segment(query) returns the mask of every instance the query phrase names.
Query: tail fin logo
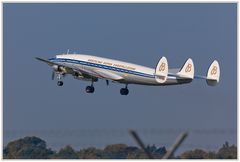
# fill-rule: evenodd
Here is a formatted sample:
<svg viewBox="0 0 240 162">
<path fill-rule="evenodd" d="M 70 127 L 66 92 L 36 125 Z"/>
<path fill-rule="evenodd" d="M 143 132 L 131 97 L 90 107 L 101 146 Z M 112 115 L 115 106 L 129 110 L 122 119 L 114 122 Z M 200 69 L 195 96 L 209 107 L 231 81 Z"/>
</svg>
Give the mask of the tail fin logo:
<svg viewBox="0 0 240 162">
<path fill-rule="evenodd" d="M 163 83 L 167 80 L 168 72 L 168 63 L 166 58 L 164 57 L 162 57 L 158 62 L 158 63 L 155 69 L 155 79 L 157 83 Z"/>
<path fill-rule="evenodd" d="M 163 61 L 159 68 L 159 71 L 165 71 L 165 69 L 166 65 Z"/>
<path fill-rule="evenodd" d="M 217 66 L 213 66 L 213 69 L 211 71 L 211 75 L 213 75 L 217 74 Z"/>
<path fill-rule="evenodd" d="M 192 68 L 192 64 L 188 64 L 186 68 L 185 67 L 185 72 L 191 72 Z"/>
<path fill-rule="evenodd" d="M 217 85 L 218 81 L 219 83 L 220 75 L 220 68 L 219 64 L 217 60 L 214 60 L 211 64 L 208 70 L 207 75 L 206 81 L 208 85 L 213 86 Z"/>
</svg>

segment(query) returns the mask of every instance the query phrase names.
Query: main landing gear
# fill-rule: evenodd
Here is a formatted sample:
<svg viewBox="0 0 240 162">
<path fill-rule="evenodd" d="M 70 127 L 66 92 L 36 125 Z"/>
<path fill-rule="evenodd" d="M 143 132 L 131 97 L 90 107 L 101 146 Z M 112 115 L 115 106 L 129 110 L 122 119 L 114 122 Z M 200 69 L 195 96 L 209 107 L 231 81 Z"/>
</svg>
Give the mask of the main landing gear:
<svg viewBox="0 0 240 162">
<path fill-rule="evenodd" d="M 59 86 L 63 86 L 63 82 L 62 79 L 63 75 L 61 74 L 57 74 L 57 78 L 58 80 L 57 85 Z"/>
<path fill-rule="evenodd" d="M 57 84 L 59 86 L 63 86 L 63 81 L 58 81 Z"/>
<path fill-rule="evenodd" d="M 94 88 L 93 84 L 93 80 L 91 86 L 87 86 L 86 89 L 86 93 L 94 93 L 95 88 Z M 125 88 L 121 88 L 120 90 L 120 94 L 123 95 L 128 95 L 129 93 L 129 91 L 127 87 L 127 83 Z"/>
<path fill-rule="evenodd" d="M 93 93 L 95 89 L 94 88 L 93 86 L 87 86 L 86 88 L 86 92 L 89 93 Z"/>
<path fill-rule="evenodd" d="M 129 91 L 127 87 L 127 83 L 125 88 L 121 88 L 120 90 L 120 94 L 123 95 L 128 95 Z"/>
<path fill-rule="evenodd" d="M 86 89 L 86 93 L 93 93 L 95 89 L 93 85 L 93 80 L 91 86 L 87 86 Z"/>
</svg>

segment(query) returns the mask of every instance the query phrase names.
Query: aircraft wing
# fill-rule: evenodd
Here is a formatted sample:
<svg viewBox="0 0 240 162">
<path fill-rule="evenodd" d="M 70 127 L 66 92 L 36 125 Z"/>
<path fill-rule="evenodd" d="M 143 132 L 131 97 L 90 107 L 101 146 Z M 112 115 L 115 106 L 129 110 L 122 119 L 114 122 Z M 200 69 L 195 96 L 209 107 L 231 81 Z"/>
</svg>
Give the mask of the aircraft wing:
<svg viewBox="0 0 240 162">
<path fill-rule="evenodd" d="M 124 78 L 116 74 L 103 69 L 99 70 L 101 69 L 88 70 L 84 68 L 79 67 L 72 65 L 68 65 L 64 64 L 64 65 L 47 60 L 40 58 L 36 57 L 37 60 L 44 62 L 51 66 L 55 65 L 60 66 L 67 69 L 67 71 L 78 72 L 82 74 L 84 76 L 86 76 L 92 78 L 100 78 L 108 80 L 116 81 L 124 79 Z"/>
<path fill-rule="evenodd" d="M 54 67 L 52 66 L 57 65 L 57 67 L 64 67 L 65 71 L 70 74 L 73 74 L 74 72 L 74 70 L 70 67 L 68 67 L 58 63 L 50 61 L 50 60 L 43 59 L 38 57 L 36 57 L 37 60 L 47 63 L 49 66 Z"/>
<path fill-rule="evenodd" d="M 57 64 L 48 60 L 37 57 L 34 57 L 38 60 L 44 62 L 51 66 L 56 65 L 60 65 L 58 64 Z"/>
<path fill-rule="evenodd" d="M 112 73 L 106 70 L 95 70 L 95 72 L 103 78 L 110 79 L 111 80 L 115 80 L 113 81 L 117 80 L 121 80 L 124 78 L 114 73 Z"/>
<path fill-rule="evenodd" d="M 103 69 L 99 69 L 89 70 L 77 67 L 72 68 L 76 71 L 78 71 L 82 73 L 83 74 L 94 77 L 99 78 L 110 80 L 116 81 L 124 79 L 124 78 L 116 74 Z"/>
</svg>

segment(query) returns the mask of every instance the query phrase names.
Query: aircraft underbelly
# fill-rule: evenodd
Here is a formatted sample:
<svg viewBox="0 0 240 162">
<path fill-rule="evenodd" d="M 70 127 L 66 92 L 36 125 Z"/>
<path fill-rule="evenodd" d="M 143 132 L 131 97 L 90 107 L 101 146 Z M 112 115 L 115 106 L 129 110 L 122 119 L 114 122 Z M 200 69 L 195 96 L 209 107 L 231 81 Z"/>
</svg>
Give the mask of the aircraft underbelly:
<svg viewBox="0 0 240 162">
<path fill-rule="evenodd" d="M 144 84 L 148 85 L 148 84 L 152 85 L 153 84 L 157 84 L 157 83 L 155 79 L 156 78 L 151 78 L 140 76 L 138 76 L 130 74 L 131 75 L 125 76 L 125 77 L 124 81 L 129 82 L 131 84 L 140 84 L 144 85 Z"/>
</svg>

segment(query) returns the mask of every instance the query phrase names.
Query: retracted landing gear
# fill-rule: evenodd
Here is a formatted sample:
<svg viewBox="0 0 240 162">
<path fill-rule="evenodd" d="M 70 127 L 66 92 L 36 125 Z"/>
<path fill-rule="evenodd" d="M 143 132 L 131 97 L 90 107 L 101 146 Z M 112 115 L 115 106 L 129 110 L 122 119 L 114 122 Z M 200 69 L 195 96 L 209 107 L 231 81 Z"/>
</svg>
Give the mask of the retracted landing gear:
<svg viewBox="0 0 240 162">
<path fill-rule="evenodd" d="M 125 88 L 121 88 L 120 90 L 120 94 L 123 95 L 128 95 L 129 91 L 127 87 L 127 84 Z"/>
<path fill-rule="evenodd" d="M 93 93 L 95 89 L 93 85 L 93 79 L 91 85 L 92 86 L 87 86 L 86 89 L 86 93 Z"/>
</svg>

